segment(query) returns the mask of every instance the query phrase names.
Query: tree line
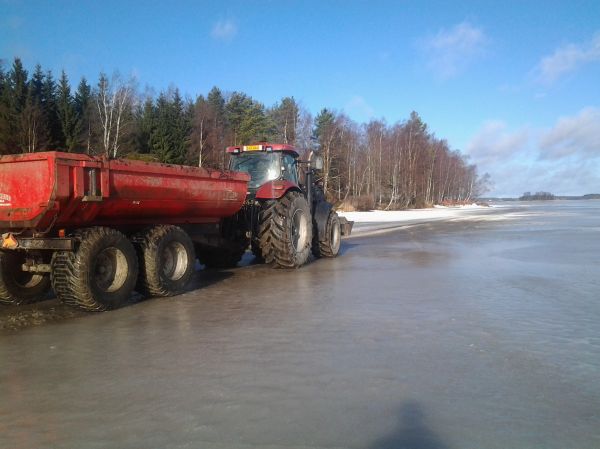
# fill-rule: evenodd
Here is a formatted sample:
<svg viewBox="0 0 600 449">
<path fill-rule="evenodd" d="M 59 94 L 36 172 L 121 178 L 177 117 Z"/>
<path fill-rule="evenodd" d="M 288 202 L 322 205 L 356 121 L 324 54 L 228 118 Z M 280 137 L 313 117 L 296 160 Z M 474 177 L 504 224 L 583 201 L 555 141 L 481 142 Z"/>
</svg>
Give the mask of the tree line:
<svg viewBox="0 0 600 449">
<path fill-rule="evenodd" d="M 532 194 L 530 191 L 523 193 L 523 195 L 518 199 L 521 201 L 547 200 L 552 200 L 556 199 L 555 195 L 549 192 L 541 191 Z"/>
<path fill-rule="evenodd" d="M 225 147 L 260 141 L 271 141 L 295 145 L 305 156 L 317 141 L 324 163 L 321 181 L 328 198 L 358 208 L 382 208 L 393 209 L 469 201 L 484 192 L 490 176 L 479 177 L 476 167 L 444 140 L 436 137 L 415 111 L 404 121 L 389 125 L 382 119 L 359 124 L 342 113 L 324 108 L 314 117 L 292 97 L 286 97 L 269 107 L 242 92 L 223 92 L 216 87 L 194 99 L 184 98 L 176 87 L 158 94 L 140 93 L 134 80 L 100 74 L 96 84 L 92 85 L 83 77 L 74 89 L 64 70 L 58 79 L 38 64 L 30 75 L 18 57 L 9 69 L 0 64 L 0 154 L 36 152 L 50 149 L 73 152 L 220 168 L 228 166 Z"/>
</svg>

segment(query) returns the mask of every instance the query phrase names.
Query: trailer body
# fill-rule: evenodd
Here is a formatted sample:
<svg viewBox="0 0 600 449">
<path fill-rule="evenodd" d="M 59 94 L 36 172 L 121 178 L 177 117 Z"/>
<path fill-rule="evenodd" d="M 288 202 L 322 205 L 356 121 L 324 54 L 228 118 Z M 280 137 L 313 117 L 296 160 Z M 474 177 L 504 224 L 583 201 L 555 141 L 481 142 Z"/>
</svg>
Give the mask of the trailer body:
<svg viewBox="0 0 600 449">
<path fill-rule="evenodd" d="M 55 228 L 76 228 L 86 226 L 141 226 L 157 224 L 189 224 L 218 223 L 221 218 L 235 214 L 243 205 L 246 194 L 248 175 L 244 173 L 126 160 L 109 160 L 105 158 L 58 152 L 45 152 L 0 157 L 0 230 L 7 231 L 46 233 Z"/>
</svg>

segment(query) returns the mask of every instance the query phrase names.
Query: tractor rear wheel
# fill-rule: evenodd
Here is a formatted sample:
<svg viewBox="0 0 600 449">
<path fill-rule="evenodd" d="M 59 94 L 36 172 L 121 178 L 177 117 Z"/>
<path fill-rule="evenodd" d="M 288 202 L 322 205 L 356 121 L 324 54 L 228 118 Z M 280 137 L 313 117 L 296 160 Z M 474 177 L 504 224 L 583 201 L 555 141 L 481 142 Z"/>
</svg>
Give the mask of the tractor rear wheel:
<svg viewBox="0 0 600 449">
<path fill-rule="evenodd" d="M 134 237 L 140 263 L 140 273 L 137 290 L 146 296 L 158 296 L 162 297 L 171 296 L 182 292 L 188 284 L 195 270 L 195 254 L 193 242 L 185 231 L 177 226 L 169 225 L 160 225 L 151 228 Z"/>
<path fill-rule="evenodd" d="M 329 214 L 325 228 L 325 232 L 323 236 L 319 236 L 317 235 L 313 244 L 313 252 L 315 256 L 320 257 L 334 258 L 338 255 L 341 244 L 341 227 L 339 218 L 336 212 L 332 210 Z"/>
<path fill-rule="evenodd" d="M 274 249 L 272 243 L 272 224 L 278 201 L 270 200 L 261 203 L 258 215 L 257 235 L 253 239 L 251 243 L 251 248 L 254 255 L 258 261 L 270 264 L 274 262 Z"/>
<path fill-rule="evenodd" d="M 0 303 L 18 305 L 32 303 L 44 296 L 50 286 L 50 278 L 48 274 L 27 272 L 20 269 L 25 260 L 25 254 L 20 252 L 10 252 L 0 251 Z"/>
<path fill-rule="evenodd" d="M 274 211 L 272 215 L 270 227 L 270 244 L 272 251 L 272 265 L 277 268 L 298 268 L 306 263 L 311 253 L 312 233 L 312 219 L 309 204 L 303 195 L 295 191 L 291 191 L 275 202 Z"/>
<path fill-rule="evenodd" d="M 136 284 L 138 272 L 138 262 L 135 250 L 131 242 L 119 231 L 104 227 L 94 227 L 77 231 L 75 235 L 80 242 L 78 248 L 74 251 L 59 251 L 55 253 L 52 262 L 52 270 L 51 277 L 52 285 L 57 296 L 62 302 L 89 311 L 102 311 L 114 309 L 123 305 L 129 298 Z"/>
</svg>

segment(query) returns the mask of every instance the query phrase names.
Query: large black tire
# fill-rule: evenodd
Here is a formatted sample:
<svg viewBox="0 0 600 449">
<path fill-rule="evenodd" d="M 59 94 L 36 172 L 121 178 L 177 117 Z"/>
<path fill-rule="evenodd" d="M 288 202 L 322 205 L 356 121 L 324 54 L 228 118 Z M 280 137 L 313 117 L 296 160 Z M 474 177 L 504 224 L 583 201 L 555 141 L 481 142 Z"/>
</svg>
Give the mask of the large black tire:
<svg viewBox="0 0 600 449">
<path fill-rule="evenodd" d="M 0 303 L 18 305 L 31 303 L 43 298 L 49 289 L 50 285 L 50 275 L 42 273 L 34 273 L 22 271 L 21 267 L 24 262 L 25 254 L 20 252 L 10 252 L 0 251 Z"/>
<path fill-rule="evenodd" d="M 251 243 L 251 249 L 257 261 L 269 264 L 273 263 L 274 259 L 274 249 L 272 243 L 272 224 L 278 201 L 269 200 L 261 203 L 258 215 L 257 231 Z"/>
<path fill-rule="evenodd" d="M 59 251 L 55 253 L 52 262 L 52 270 L 51 277 L 52 285 L 57 296 L 61 301 L 69 305 L 78 307 L 88 311 L 102 311 L 114 309 L 121 306 L 129 299 L 137 281 L 138 271 L 138 262 L 136 253 L 132 244 L 123 234 L 116 230 L 104 227 L 95 227 L 77 231 L 75 235 L 80 242 L 75 252 L 65 251 Z"/>
<path fill-rule="evenodd" d="M 145 296 L 154 296 L 165 297 L 175 295 L 185 290 L 195 270 L 195 254 L 193 242 L 185 231 L 177 226 L 169 225 L 160 225 L 149 229 L 142 233 L 137 235 L 134 239 L 140 262 L 140 273 L 137 290 Z"/>
<path fill-rule="evenodd" d="M 335 258 L 339 252 L 341 244 L 341 229 L 339 217 L 336 212 L 332 210 L 329 214 L 327 220 L 325 227 L 325 233 L 323 236 L 315 235 L 315 238 L 313 242 L 313 254 L 317 257 Z"/>
<path fill-rule="evenodd" d="M 290 191 L 276 202 L 271 220 L 270 233 L 270 241 L 273 257 L 272 265 L 277 268 L 298 268 L 306 263 L 311 253 L 312 233 L 312 219 L 309 204 L 303 195 L 295 191 Z"/>
</svg>

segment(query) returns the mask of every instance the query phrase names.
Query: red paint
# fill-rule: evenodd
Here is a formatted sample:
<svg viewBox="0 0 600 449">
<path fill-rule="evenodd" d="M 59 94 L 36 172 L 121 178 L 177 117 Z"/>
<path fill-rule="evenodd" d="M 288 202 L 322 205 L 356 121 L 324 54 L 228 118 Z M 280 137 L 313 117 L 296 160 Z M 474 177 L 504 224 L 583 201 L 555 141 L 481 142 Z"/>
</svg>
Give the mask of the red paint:
<svg viewBox="0 0 600 449">
<path fill-rule="evenodd" d="M 261 151 L 266 151 L 266 147 L 270 147 L 272 152 L 283 152 L 292 153 L 296 157 L 300 156 L 298 152 L 294 146 L 286 144 L 280 144 L 265 142 L 258 142 L 250 145 L 263 145 L 263 150 Z M 244 152 L 243 148 L 244 148 L 243 144 L 238 146 L 231 146 L 226 148 L 226 153 L 237 154 Z"/>
<path fill-rule="evenodd" d="M 295 184 L 287 180 L 276 180 L 274 181 L 270 181 L 264 184 L 257 189 L 256 194 L 256 199 L 276 199 L 280 198 L 285 195 L 288 191 L 293 190 L 300 191 L 299 187 Z"/>
<path fill-rule="evenodd" d="M 0 157 L 0 198 L 5 199 L 0 206 L 0 229 L 35 229 L 39 231 L 52 227 L 73 227 L 97 225 L 134 225 L 202 223 L 216 223 L 220 218 L 232 215 L 240 209 L 245 199 L 249 177 L 246 173 L 125 160 L 111 160 L 79 154 L 47 152 Z M 89 172 L 92 168 L 96 171 L 97 198 L 89 198 L 91 190 Z"/>
</svg>

